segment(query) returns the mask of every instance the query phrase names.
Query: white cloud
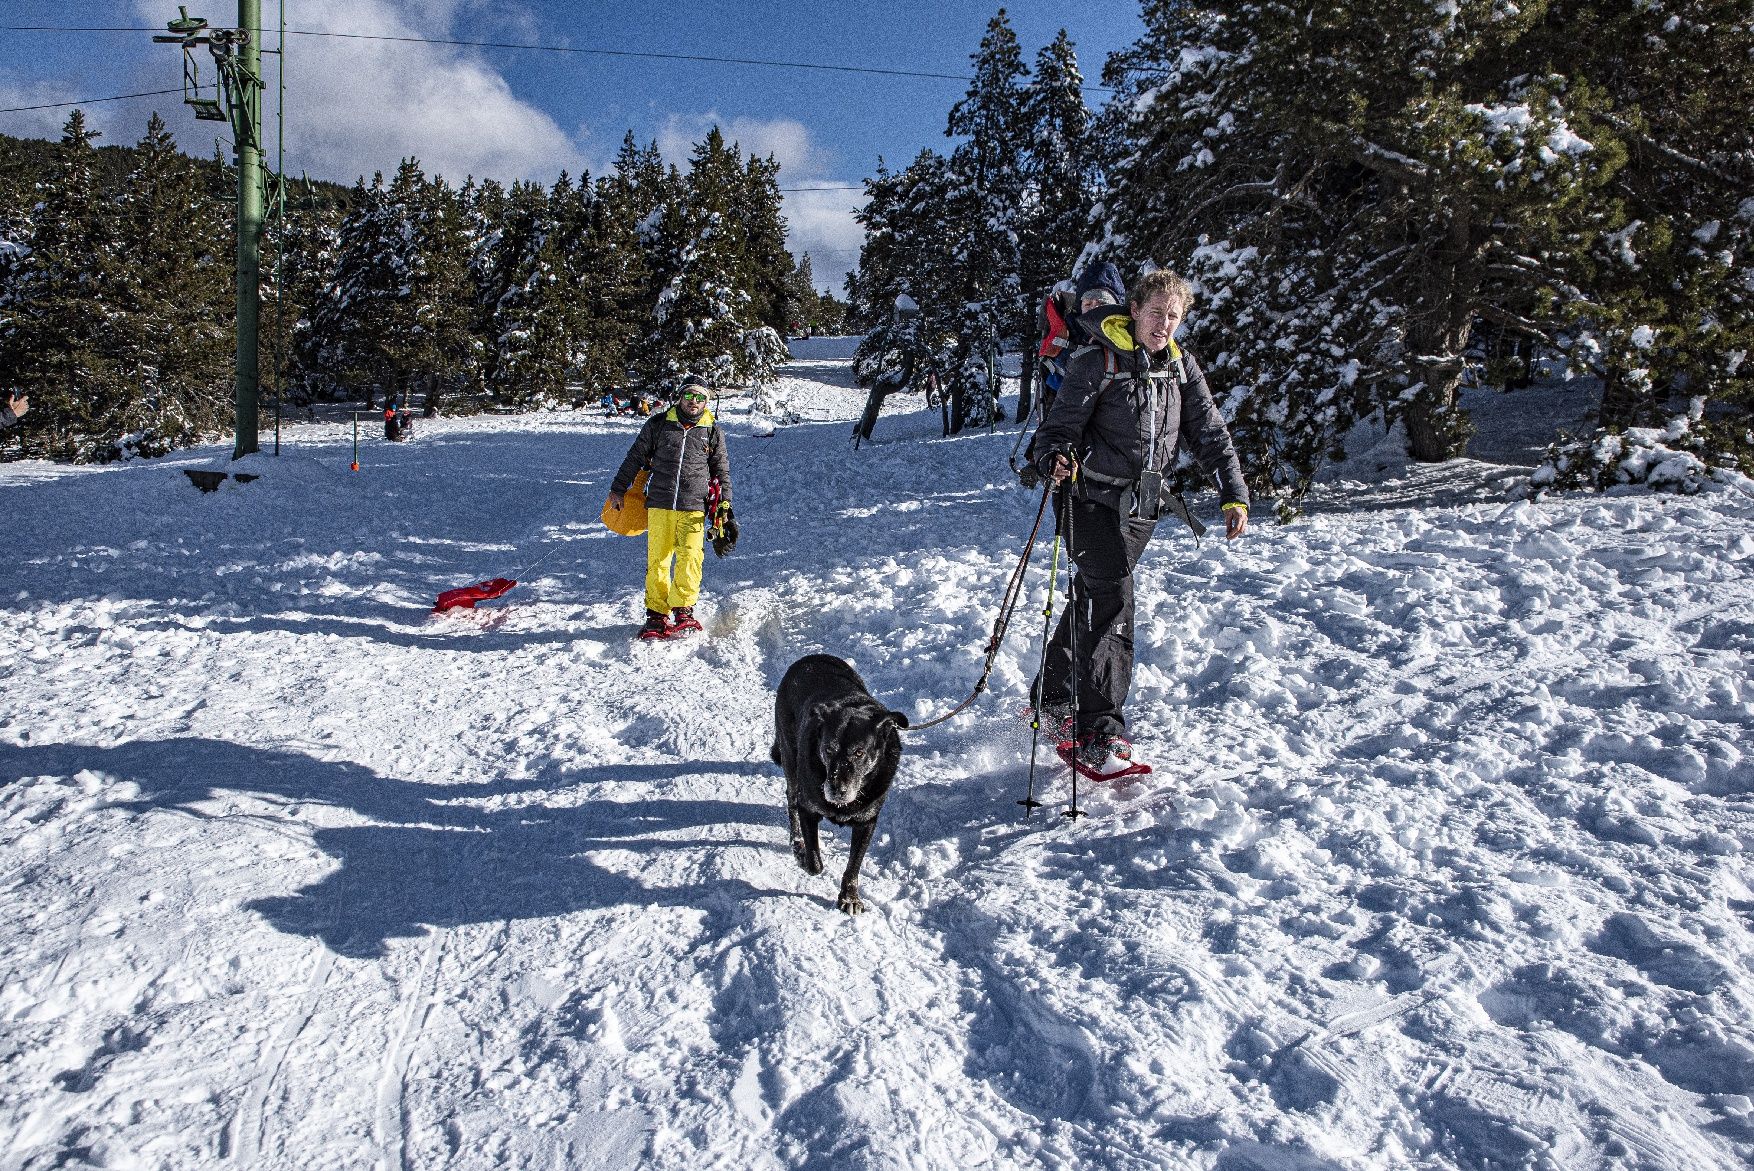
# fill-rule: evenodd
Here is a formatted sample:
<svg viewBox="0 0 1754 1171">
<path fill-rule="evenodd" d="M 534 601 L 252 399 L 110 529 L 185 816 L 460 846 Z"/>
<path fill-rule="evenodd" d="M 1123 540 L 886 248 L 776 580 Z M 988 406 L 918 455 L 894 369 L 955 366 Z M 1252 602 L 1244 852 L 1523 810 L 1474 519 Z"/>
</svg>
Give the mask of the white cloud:
<svg viewBox="0 0 1754 1171">
<path fill-rule="evenodd" d="M 782 184 L 799 176 L 819 175 L 831 162 L 829 155 L 815 147 L 805 126 L 796 120 L 783 118 L 766 120 L 742 116 L 727 119 L 714 112 L 700 114 L 671 114 L 660 127 L 656 139 L 660 151 L 667 160 L 685 169 L 694 145 L 703 140 L 715 124 L 727 140 L 738 145 L 746 156 L 763 157 L 772 156 L 780 164 Z"/>
<path fill-rule="evenodd" d="M 465 176 L 551 181 L 563 169 L 575 174 L 590 165 L 576 142 L 539 108 L 517 97 L 497 70 L 465 47 L 406 42 L 288 35 L 286 62 L 286 169 L 344 182 L 379 170 L 390 174 L 404 157 L 417 157 L 425 171 L 460 183 Z M 504 5 L 484 5 L 478 0 L 419 0 L 399 4 L 384 0 L 303 0 L 289 16 L 289 29 L 306 28 L 383 37 L 446 38 L 459 11 L 466 7 L 516 14 Z M 155 0 L 140 0 L 142 18 L 160 21 L 164 6 Z M 263 59 L 271 108 L 278 73 L 272 57 Z M 184 142 L 206 134 L 183 123 L 173 126 Z M 270 30 L 264 38 L 272 46 L 277 36 Z"/>
<path fill-rule="evenodd" d="M 865 202 L 865 194 L 860 190 L 787 193 L 785 211 L 788 224 L 788 244 L 795 256 L 810 253 L 812 272 L 818 288 L 844 297 L 844 276 L 857 265 L 859 249 L 864 239 L 864 229 L 853 217 L 853 212 Z M 852 186 L 851 182 L 839 181 L 833 185 Z"/>
<path fill-rule="evenodd" d="M 0 83 L 0 109 L 21 109 L 25 107 L 72 101 L 88 95 L 76 93 L 57 82 L 41 81 L 25 83 Z M 0 123 L 0 132 L 17 137 L 58 139 L 72 109 L 64 107 L 29 111 L 7 115 Z M 99 121 L 101 106 L 86 108 L 86 125 L 93 129 L 106 129 Z M 102 141 L 107 145 L 113 140 L 107 136 Z"/>
<path fill-rule="evenodd" d="M 832 177 L 834 154 L 815 145 L 806 126 L 790 118 L 767 120 L 742 116 L 727 119 L 714 112 L 698 114 L 671 114 L 661 126 L 655 140 L 663 157 L 685 170 L 694 145 L 705 138 L 715 124 L 727 140 L 736 143 L 745 155 L 771 156 L 780 164 L 779 185 L 783 188 L 860 187 L 856 181 Z M 845 274 L 856 265 L 864 230 L 853 218 L 853 212 L 865 201 L 862 188 L 855 190 L 788 191 L 784 195 L 784 212 L 788 226 L 788 247 L 796 258 L 810 252 L 817 287 L 841 295 Z"/>
</svg>

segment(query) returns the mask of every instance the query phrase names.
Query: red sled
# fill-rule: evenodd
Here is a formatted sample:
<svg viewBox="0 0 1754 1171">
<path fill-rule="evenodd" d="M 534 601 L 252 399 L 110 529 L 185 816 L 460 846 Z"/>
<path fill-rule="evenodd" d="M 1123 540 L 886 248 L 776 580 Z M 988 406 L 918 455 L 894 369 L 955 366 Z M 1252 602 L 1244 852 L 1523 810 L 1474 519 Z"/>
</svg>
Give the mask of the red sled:
<svg viewBox="0 0 1754 1171">
<path fill-rule="evenodd" d="M 445 591 L 438 596 L 433 612 L 443 612 L 453 608 L 473 608 L 477 602 L 500 598 L 518 583 L 514 580 L 505 578 L 495 578 L 467 586 Z"/>
<path fill-rule="evenodd" d="M 1110 782 L 1133 776 L 1148 774 L 1153 770 L 1149 765 L 1138 762 L 1131 762 L 1126 767 L 1112 771 L 1104 772 L 1077 759 L 1076 753 L 1077 745 L 1075 741 L 1066 740 L 1058 743 L 1057 752 L 1062 762 L 1086 779 L 1099 782 Z"/>
</svg>

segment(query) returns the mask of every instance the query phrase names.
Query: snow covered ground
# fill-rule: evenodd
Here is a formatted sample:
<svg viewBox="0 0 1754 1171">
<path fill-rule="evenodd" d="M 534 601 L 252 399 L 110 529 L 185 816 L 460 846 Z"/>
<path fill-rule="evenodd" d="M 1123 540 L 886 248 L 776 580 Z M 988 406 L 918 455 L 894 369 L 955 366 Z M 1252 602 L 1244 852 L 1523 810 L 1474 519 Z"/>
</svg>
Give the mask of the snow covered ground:
<svg viewBox="0 0 1754 1171">
<path fill-rule="evenodd" d="M 247 460 L 263 479 L 202 495 L 179 472 L 219 453 L 103 468 L 1 467 L 0 681 L 0 1167 L 633 1168 L 1744 1168 L 1754 1156 L 1754 680 L 1754 499 L 1629 496 L 1346 509 L 1330 489 L 1314 519 L 1223 545 L 1164 530 L 1142 565 L 1135 720 L 1148 783 L 1078 793 L 1088 818 L 1068 821 L 1066 778 L 1043 767 L 1041 812 L 1021 821 L 1030 747 L 1018 714 L 1039 642 L 1046 548 L 986 695 L 964 717 L 913 736 L 864 871 L 865 916 L 834 909 L 846 832 L 828 841 L 828 874 L 810 879 L 791 861 L 778 770 L 768 762 L 772 686 L 794 657 L 822 649 L 850 657 L 885 702 L 924 717 L 947 710 L 972 687 L 998 596 L 1036 510 L 1004 468 L 1012 432 L 939 438 L 937 416 L 899 398 L 857 454 L 845 347 L 817 338 L 774 393 L 777 430 L 726 403 L 742 546 L 708 565 L 704 640 L 635 647 L 643 542 L 614 537 L 595 518 L 635 424 L 587 413 L 429 421 L 403 446 L 368 439 L 354 475 L 344 427 L 290 427 L 282 457 Z M 439 590 L 502 574 L 524 583 L 475 613 L 429 614 Z"/>
</svg>

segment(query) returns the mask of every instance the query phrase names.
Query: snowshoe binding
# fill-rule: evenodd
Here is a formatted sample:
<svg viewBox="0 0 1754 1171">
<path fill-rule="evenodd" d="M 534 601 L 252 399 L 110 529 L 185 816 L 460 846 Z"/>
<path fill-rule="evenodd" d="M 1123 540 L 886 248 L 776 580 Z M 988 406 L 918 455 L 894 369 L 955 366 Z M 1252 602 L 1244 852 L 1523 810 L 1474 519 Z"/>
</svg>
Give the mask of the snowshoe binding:
<svg viewBox="0 0 1754 1171">
<path fill-rule="evenodd" d="M 668 615 L 648 610 L 646 620 L 636 635 L 639 640 L 664 640 L 671 637 L 672 631 Z"/>
<path fill-rule="evenodd" d="M 692 606 L 684 606 L 673 609 L 669 630 L 672 637 L 682 636 L 690 633 L 701 632 L 703 628 L 694 615 Z"/>
</svg>

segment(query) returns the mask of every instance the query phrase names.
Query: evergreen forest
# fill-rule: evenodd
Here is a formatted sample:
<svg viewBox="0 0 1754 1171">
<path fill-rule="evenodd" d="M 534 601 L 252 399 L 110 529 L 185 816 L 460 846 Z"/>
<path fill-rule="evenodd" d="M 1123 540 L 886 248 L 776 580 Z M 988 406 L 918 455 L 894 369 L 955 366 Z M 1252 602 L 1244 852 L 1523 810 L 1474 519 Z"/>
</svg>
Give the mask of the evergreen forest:
<svg viewBox="0 0 1754 1171">
<path fill-rule="evenodd" d="M 796 263 L 786 249 L 776 162 L 744 155 L 715 130 L 695 146 L 685 172 L 628 136 L 606 177 L 559 175 L 552 185 L 468 180 L 458 187 L 424 173 L 415 158 L 351 187 L 291 178 L 279 189 L 264 241 L 261 376 L 266 427 L 277 405 L 293 413 L 323 402 L 388 403 L 447 413 L 583 405 L 623 385 L 661 387 L 689 370 L 728 386 L 764 382 L 785 358 L 784 334 L 840 327 L 841 306 L 812 287 L 808 255 Z M 75 109 L 59 143 L 0 137 L 0 386 L 30 398 L 26 423 L 0 436 L 0 457 L 87 462 L 161 453 L 225 433 L 233 424 L 236 174 L 223 158 L 199 161 L 179 152 L 157 115 L 134 146 L 98 146 Z"/>
<path fill-rule="evenodd" d="M 1002 8 L 972 58 L 974 81 L 947 117 L 948 153 L 926 150 L 900 170 L 878 169 L 861 216 L 869 234 L 849 294 L 852 319 L 868 331 L 859 358 L 862 379 L 953 382 L 973 402 L 988 390 L 982 352 L 1027 344 L 1042 297 L 1091 262 L 1113 260 L 1128 278 L 1158 266 L 1190 277 L 1199 298 L 1180 336 L 1202 359 L 1258 492 L 1294 516 L 1315 473 L 1357 421 L 1372 416 L 1403 429 L 1410 457 L 1435 463 L 1466 454 L 1471 425 L 1457 395 L 1465 383 L 1515 389 L 1537 376 L 1574 380 L 1598 394 L 1598 432 L 1555 447 L 1555 462 L 1578 483 L 1601 471 L 1602 436 L 1658 425 L 1705 464 L 1754 470 L 1754 311 L 1754 10 L 1736 0 L 1650 0 L 1614 6 L 1583 0 L 1393 0 L 1379 4 L 1143 0 L 1144 37 L 1105 63 L 1103 104 L 1092 110 L 1073 47 L 1063 34 L 1028 62 Z"/>
<path fill-rule="evenodd" d="M 769 379 L 791 331 L 864 333 L 855 367 L 862 381 L 955 395 L 970 425 L 998 423 L 1000 354 L 1033 347 L 1042 297 L 1092 263 L 1112 260 L 1129 280 L 1157 266 L 1182 271 L 1198 292 L 1181 339 L 1202 359 L 1258 492 L 1287 517 L 1360 419 L 1400 428 L 1411 458 L 1435 463 L 1467 454 L 1471 425 L 1460 391 L 1565 379 L 1596 397 L 1596 431 L 1555 444 L 1555 461 L 1578 484 L 1599 476 L 1604 437 L 1657 426 L 1704 464 L 1754 470 L 1754 174 L 1754 13 L 1743 0 L 1526 0 L 1393 0 L 1379 4 L 1141 0 L 1144 34 L 1088 83 L 1065 31 L 1029 58 L 1001 8 L 971 56 L 972 81 L 945 115 L 946 150 L 927 149 L 898 169 L 879 159 L 858 217 L 866 237 L 843 303 L 813 289 L 808 259 L 787 252 L 776 166 L 710 133 L 681 170 L 628 134 L 610 172 L 540 184 L 429 178 L 415 159 L 351 188 L 290 179 L 264 249 L 264 380 L 293 405 L 392 398 L 449 412 L 581 404 L 621 384 L 659 385 L 690 368 L 731 386 Z M 0 384 L 31 395 L 33 420 L 0 439 L 0 456 L 92 460 L 161 452 L 224 431 L 229 417 L 232 300 L 228 165 L 180 155 L 156 117 L 135 146 L 97 148 L 76 110 L 59 144 L 0 138 Z"/>
</svg>

